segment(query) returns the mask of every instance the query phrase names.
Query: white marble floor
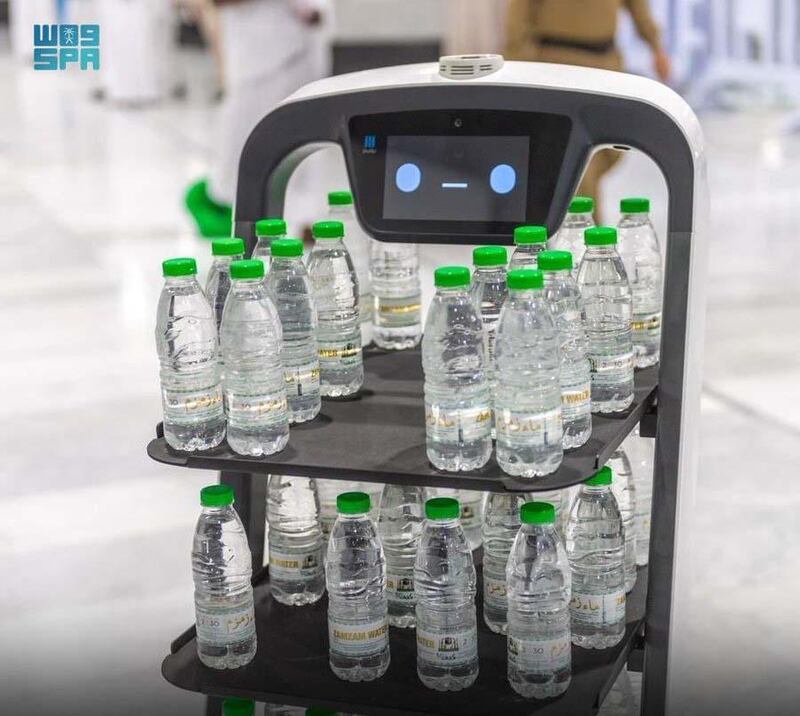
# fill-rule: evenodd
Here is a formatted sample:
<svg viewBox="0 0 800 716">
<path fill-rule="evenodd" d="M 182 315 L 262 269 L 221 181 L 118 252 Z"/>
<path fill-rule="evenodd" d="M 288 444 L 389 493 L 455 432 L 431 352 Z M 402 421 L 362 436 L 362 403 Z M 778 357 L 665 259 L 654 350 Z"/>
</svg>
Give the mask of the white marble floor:
<svg viewBox="0 0 800 716">
<path fill-rule="evenodd" d="M 4 280 L 0 283 L 3 387 L 0 540 L 3 569 L 0 591 L 0 690 L 5 704 L 24 701 L 29 714 L 92 714 L 102 701 L 104 714 L 201 714 L 203 698 L 171 688 L 160 677 L 159 666 L 170 639 L 192 621 L 188 555 L 199 487 L 214 477 L 150 463 L 143 449 L 159 416 L 156 364 L 152 342 L 153 312 L 161 281 L 158 262 L 167 255 L 208 254 L 208 244 L 195 238 L 181 207 L 181 190 L 207 167 L 213 112 L 201 98 L 133 112 L 91 102 L 85 77 L 37 72 L 15 65 L 0 48 L 0 242 Z M 695 549 L 690 590 L 678 596 L 689 607 L 675 634 L 686 656 L 684 692 L 691 714 L 797 713 L 800 622 L 792 594 L 799 588 L 800 483 L 794 474 L 800 449 L 799 281 L 800 250 L 794 225 L 800 198 L 800 137 L 783 134 L 784 116 L 731 114 L 702 117 L 709 140 L 713 209 L 702 433 L 702 463 L 691 530 Z M 663 201 L 664 186 L 654 168 L 632 157 L 608 180 L 606 215 L 613 214 L 612 198 L 624 193 L 649 193 Z M 201 86 L 208 73 L 200 57 L 190 57 L 187 63 L 191 85 Z"/>
</svg>

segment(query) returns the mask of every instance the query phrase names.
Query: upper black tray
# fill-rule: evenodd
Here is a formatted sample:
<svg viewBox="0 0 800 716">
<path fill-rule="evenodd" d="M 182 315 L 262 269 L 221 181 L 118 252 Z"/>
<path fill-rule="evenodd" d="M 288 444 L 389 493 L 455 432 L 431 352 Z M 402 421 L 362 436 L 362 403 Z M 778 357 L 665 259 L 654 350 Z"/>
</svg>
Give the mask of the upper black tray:
<svg viewBox="0 0 800 716">
<path fill-rule="evenodd" d="M 551 716 L 586 716 L 596 712 L 612 685 L 640 633 L 645 611 L 647 569 L 640 568 L 635 589 L 628 595 L 626 632 L 622 641 L 614 647 L 602 651 L 572 647 L 573 673 L 570 688 L 559 698 L 540 701 L 523 699 L 512 690 L 507 681 L 506 637 L 490 632 L 483 621 L 481 571 L 478 567 L 478 645 L 481 671 L 474 685 L 459 692 L 443 694 L 425 688 L 417 677 L 415 633 L 413 629 L 390 628 L 391 665 L 384 676 L 372 682 L 352 683 L 340 680 L 331 671 L 328 664 L 327 601 L 325 597 L 314 605 L 305 607 L 289 607 L 278 604 L 269 595 L 266 570 L 262 573 L 255 590 L 258 651 L 252 663 L 238 670 L 216 671 L 203 666 L 197 658 L 193 627 L 176 640 L 162 665 L 162 674 L 170 683 L 185 689 L 222 697 L 237 696 L 263 702 L 323 707 L 351 713 L 374 715 L 419 714 L 439 714 L 443 716 L 464 716 L 494 714 L 521 716 L 533 713 Z"/>
<path fill-rule="evenodd" d="M 625 412 L 612 416 L 593 415 L 593 434 L 583 447 L 566 452 L 561 467 L 551 475 L 530 480 L 512 477 L 503 473 L 493 458 L 479 471 L 455 473 L 440 472 L 431 466 L 426 457 L 422 370 L 420 350 L 387 353 L 368 349 L 365 353 L 365 384 L 359 394 L 351 399 L 324 400 L 321 413 L 314 421 L 291 428 L 289 444 L 281 453 L 262 458 L 249 458 L 236 455 L 225 444 L 212 451 L 187 453 L 171 450 L 162 437 L 151 440 L 147 449 L 151 458 L 164 463 L 186 467 L 244 473 L 281 474 L 387 483 L 411 483 L 432 486 L 494 491 L 513 490 L 554 490 L 582 482 L 602 466 L 637 423 L 655 399 L 658 369 L 654 367 L 636 372 L 634 405 Z"/>
</svg>

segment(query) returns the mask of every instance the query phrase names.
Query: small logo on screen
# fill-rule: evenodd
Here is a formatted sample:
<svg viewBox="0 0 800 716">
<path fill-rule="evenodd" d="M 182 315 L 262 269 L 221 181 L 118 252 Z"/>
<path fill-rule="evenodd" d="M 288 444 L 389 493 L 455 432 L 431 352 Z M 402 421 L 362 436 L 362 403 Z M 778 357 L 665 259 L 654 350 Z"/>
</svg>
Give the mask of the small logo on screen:
<svg viewBox="0 0 800 716">
<path fill-rule="evenodd" d="M 33 64 L 34 70 L 64 70 L 74 65 L 82 70 L 100 70 L 100 28 L 98 24 L 64 24 L 60 25 L 34 24 L 33 29 L 33 39 L 34 47 Z"/>
<path fill-rule="evenodd" d="M 375 153 L 377 149 L 377 136 L 373 134 L 369 134 L 364 136 L 362 146 L 362 153 Z"/>
</svg>

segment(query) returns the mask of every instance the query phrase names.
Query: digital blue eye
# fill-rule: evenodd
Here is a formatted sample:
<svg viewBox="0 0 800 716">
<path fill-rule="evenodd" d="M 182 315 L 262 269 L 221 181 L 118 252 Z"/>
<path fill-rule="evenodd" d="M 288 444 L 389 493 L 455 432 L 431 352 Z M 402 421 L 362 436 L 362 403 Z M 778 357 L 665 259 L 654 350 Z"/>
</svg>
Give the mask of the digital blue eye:
<svg viewBox="0 0 800 716">
<path fill-rule="evenodd" d="M 417 165 L 413 163 L 404 163 L 396 170 L 395 179 L 397 188 L 402 192 L 407 193 L 413 192 L 420 186 L 421 180 L 421 171 Z"/>
<path fill-rule="evenodd" d="M 493 191 L 498 194 L 506 194 L 512 191 L 516 185 L 516 173 L 513 167 L 507 164 L 500 164 L 493 168 L 490 175 L 490 185 Z"/>
</svg>

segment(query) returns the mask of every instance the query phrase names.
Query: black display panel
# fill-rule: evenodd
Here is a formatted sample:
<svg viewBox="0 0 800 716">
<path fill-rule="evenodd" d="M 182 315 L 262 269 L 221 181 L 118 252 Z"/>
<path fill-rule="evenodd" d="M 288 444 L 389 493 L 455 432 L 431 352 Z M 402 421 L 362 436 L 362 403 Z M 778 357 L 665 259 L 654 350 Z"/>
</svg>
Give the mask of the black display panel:
<svg viewBox="0 0 800 716">
<path fill-rule="evenodd" d="M 572 120 L 564 115 L 541 112 L 449 109 L 399 112 L 352 117 L 349 123 L 348 161 L 361 221 L 370 233 L 391 234 L 422 233 L 441 236 L 443 242 L 464 243 L 463 236 L 510 238 L 515 226 L 524 223 L 545 223 L 558 179 L 572 128 Z M 398 171 L 406 163 L 417 167 L 405 169 L 398 178 Z"/>
<path fill-rule="evenodd" d="M 526 219 L 528 170 L 530 138 L 526 136 L 388 136 L 387 141 L 384 182 L 383 215 L 384 219 L 502 222 L 522 222 Z"/>
</svg>

